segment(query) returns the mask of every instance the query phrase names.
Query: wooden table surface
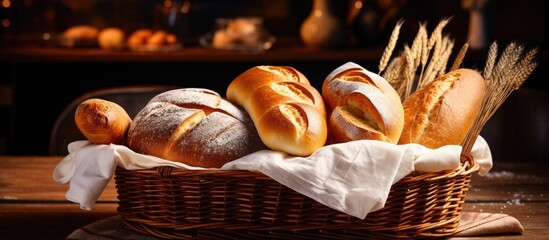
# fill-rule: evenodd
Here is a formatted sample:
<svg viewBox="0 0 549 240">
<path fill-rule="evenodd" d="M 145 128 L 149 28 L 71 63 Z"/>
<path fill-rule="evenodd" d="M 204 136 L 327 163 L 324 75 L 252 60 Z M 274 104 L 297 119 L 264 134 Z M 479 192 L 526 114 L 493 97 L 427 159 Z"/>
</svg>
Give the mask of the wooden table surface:
<svg viewBox="0 0 549 240">
<path fill-rule="evenodd" d="M 117 196 L 113 181 L 111 181 L 92 211 L 81 210 L 77 204 L 66 200 L 64 195 L 69 185 L 59 185 L 53 181 L 52 174 L 55 167 L 63 157 L 13 156 L 0 156 L 0 239 L 63 239 L 69 235 L 75 230 L 94 222 L 117 214 Z M 549 164 L 517 163 L 497 163 L 487 176 L 481 177 L 475 174 L 464 207 L 464 211 L 473 212 L 505 213 L 519 219 L 525 230 L 522 235 L 477 237 L 460 239 L 548 239 L 549 233 Z"/>
</svg>

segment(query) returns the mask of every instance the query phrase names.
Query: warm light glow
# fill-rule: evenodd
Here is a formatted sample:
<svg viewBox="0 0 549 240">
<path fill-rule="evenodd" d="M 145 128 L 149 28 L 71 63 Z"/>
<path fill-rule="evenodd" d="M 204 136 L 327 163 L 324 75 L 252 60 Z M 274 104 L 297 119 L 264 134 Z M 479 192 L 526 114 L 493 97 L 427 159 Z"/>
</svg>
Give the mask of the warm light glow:
<svg viewBox="0 0 549 240">
<path fill-rule="evenodd" d="M 165 0 L 164 3 L 164 7 L 168 8 L 172 7 L 172 3 L 174 3 L 170 0 Z"/>
<path fill-rule="evenodd" d="M 182 5 L 180 10 L 182 14 L 188 14 L 190 11 L 191 6 L 190 1 L 185 1 Z"/>
<path fill-rule="evenodd" d="M 315 10 L 314 15 L 317 17 L 322 17 L 323 13 L 321 10 Z"/>
<path fill-rule="evenodd" d="M 11 21 L 8 19 L 3 19 L 2 21 L 2 25 L 4 28 L 8 28 L 11 24 Z"/>
<path fill-rule="evenodd" d="M 362 1 L 355 1 L 354 6 L 356 9 L 361 9 L 363 5 Z"/>
<path fill-rule="evenodd" d="M 48 40 L 52 39 L 51 38 L 51 34 L 49 33 L 45 33 L 42 35 L 42 39 L 47 41 Z"/>
<path fill-rule="evenodd" d="M 5 8 L 9 8 L 11 5 L 11 4 L 10 0 L 3 0 L 2 2 L 2 6 Z"/>
</svg>

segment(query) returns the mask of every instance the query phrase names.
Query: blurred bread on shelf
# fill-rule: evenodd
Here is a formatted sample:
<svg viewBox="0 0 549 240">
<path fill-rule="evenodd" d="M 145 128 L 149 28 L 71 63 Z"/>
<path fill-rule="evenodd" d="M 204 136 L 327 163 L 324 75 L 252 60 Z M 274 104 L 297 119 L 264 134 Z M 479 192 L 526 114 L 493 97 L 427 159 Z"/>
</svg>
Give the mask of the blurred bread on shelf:
<svg viewBox="0 0 549 240">
<path fill-rule="evenodd" d="M 127 43 L 130 46 L 146 46 L 144 45 L 154 46 L 167 45 L 176 44 L 179 42 L 177 36 L 164 30 L 140 29 L 133 32 L 129 37 Z"/>
<path fill-rule="evenodd" d="M 125 39 L 126 37 L 124 31 L 119 28 L 115 27 L 111 27 L 103 29 L 99 33 L 98 38 L 98 42 L 100 47 L 106 49 L 119 49 L 124 47 L 125 43 Z"/>
<path fill-rule="evenodd" d="M 180 48 L 180 41 L 176 35 L 165 30 L 158 30 L 148 29 L 139 29 L 135 31 L 128 37 L 127 44 L 128 47 L 133 50 L 144 51 L 152 51 L 171 50 L 175 50 Z"/>
<path fill-rule="evenodd" d="M 66 29 L 62 34 L 61 44 L 67 47 L 77 47 L 96 46 L 99 33 L 99 28 L 89 25 L 76 25 Z"/>
</svg>

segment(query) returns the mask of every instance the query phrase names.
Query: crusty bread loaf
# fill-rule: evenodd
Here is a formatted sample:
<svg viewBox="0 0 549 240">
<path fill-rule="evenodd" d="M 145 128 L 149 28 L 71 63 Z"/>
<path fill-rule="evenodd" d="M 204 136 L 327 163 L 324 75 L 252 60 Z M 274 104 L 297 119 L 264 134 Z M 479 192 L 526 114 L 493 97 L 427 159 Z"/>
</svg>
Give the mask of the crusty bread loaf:
<svg viewBox="0 0 549 240">
<path fill-rule="evenodd" d="M 217 168 L 228 162 L 259 150 L 266 149 L 258 135 L 253 123 L 246 112 L 223 98 L 217 93 L 211 90 L 195 88 L 184 88 L 167 91 L 156 96 L 136 115 L 128 133 L 128 146 L 134 151 L 198 167 Z"/>
<path fill-rule="evenodd" d="M 405 100 L 403 104 L 405 115 L 404 128 L 398 144 L 414 143 L 418 143 L 430 148 L 437 148 L 446 145 L 460 145 L 464 140 L 480 110 L 481 104 L 485 91 L 485 82 L 482 76 L 476 71 L 469 69 L 456 69 L 436 79 L 417 90 Z"/>
<path fill-rule="evenodd" d="M 126 145 L 126 140 L 127 132 L 132 120 L 125 110 L 119 105 L 111 101 L 95 98 L 94 98 L 83 101 L 77 108 L 75 114 L 75 123 L 78 128 L 89 141 L 95 144 L 117 144 Z"/>
<path fill-rule="evenodd" d="M 328 123 L 329 143 L 336 143 L 364 139 L 378 140 L 397 144 L 404 124 L 404 113 L 402 104 L 397 92 L 387 81 L 380 76 L 367 70 L 359 65 L 351 62 L 348 62 L 331 72 L 326 78 L 322 87 L 322 95 L 326 103 L 329 117 Z"/>
<path fill-rule="evenodd" d="M 230 84 L 227 90 L 227 99 L 243 107 L 250 115 L 263 142 L 271 149 L 280 151 L 299 156 L 307 156 L 325 144 L 327 136 L 326 115 L 324 103 L 321 95 L 315 88 L 311 86 L 307 78 L 300 72 L 292 67 L 282 66 L 271 66 L 266 65 L 252 67 L 235 78 Z"/>
</svg>

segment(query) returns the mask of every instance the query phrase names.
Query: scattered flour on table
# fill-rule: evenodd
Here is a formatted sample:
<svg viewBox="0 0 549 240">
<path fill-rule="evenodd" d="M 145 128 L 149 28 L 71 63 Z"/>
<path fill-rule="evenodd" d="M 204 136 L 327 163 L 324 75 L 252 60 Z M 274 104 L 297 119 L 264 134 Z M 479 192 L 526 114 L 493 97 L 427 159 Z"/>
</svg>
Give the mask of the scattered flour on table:
<svg viewBox="0 0 549 240">
<path fill-rule="evenodd" d="M 528 174 L 520 174 L 505 170 L 503 171 L 492 171 L 488 173 L 484 176 L 485 178 L 499 180 L 497 179 L 503 180 L 507 179 L 520 180 L 534 180 L 534 181 L 539 183 L 543 182 L 543 177 L 539 176 L 540 175 Z"/>
</svg>

